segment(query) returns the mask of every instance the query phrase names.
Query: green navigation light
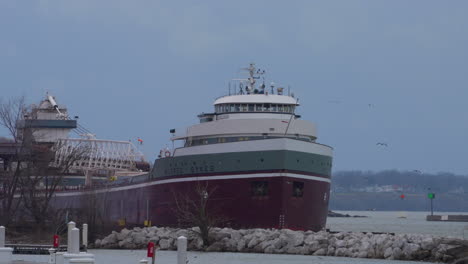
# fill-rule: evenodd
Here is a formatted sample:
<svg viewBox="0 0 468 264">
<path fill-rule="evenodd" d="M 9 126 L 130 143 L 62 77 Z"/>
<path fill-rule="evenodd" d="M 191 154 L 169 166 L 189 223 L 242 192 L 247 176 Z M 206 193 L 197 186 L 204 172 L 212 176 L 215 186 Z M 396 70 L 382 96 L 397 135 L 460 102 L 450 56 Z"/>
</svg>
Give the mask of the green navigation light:
<svg viewBox="0 0 468 264">
<path fill-rule="evenodd" d="M 429 199 L 434 199 L 435 198 L 435 194 L 433 193 L 428 193 L 428 195 L 427 195 Z"/>
</svg>

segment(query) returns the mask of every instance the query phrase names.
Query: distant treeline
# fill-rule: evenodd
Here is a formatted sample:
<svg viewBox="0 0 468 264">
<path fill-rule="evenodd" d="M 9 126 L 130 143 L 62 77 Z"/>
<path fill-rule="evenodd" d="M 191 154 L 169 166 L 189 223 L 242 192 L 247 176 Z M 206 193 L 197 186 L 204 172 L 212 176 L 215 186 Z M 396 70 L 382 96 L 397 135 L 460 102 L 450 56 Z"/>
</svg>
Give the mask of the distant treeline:
<svg viewBox="0 0 468 264">
<path fill-rule="evenodd" d="M 330 209 L 335 210 L 367 210 L 371 209 L 380 210 L 412 210 L 419 211 L 430 210 L 430 201 L 427 196 L 427 193 L 431 192 L 436 194 L 434 201 L 434 209 L 437 211 L 463 211 L 468 212 L 468 176 L 462 176 L 449 173 L 428 174 L 417 171 L 406 171 L 388 170 L 379 172 L 363 171 L 344 171 L 333 173 L 332 180 Z"/>
</svg>

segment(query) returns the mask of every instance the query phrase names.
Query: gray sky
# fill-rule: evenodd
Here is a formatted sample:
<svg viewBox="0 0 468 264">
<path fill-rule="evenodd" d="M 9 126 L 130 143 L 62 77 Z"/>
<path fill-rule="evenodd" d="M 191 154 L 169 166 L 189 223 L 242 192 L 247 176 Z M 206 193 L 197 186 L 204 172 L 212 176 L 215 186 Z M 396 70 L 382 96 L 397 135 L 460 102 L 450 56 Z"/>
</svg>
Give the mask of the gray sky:
<svg viewBox="0 0 468 264">
<path fill-rule="evenodd" d="M 100 138 L 135 141 L 138 136 L 144 140 L 143 150 L 149 159 L 154 159 L 161 148 L 168 144 L 169 129 L 185 127 L 197 122 L 196 114 L 212 111 L 213 99 L 226 93 L 228 80 L 239 76 L 239 69 L 253 62 L 268 71 L 267 79 L 281 85 L 290 85 L 300 100 L 299 114 L 318 125 L 319 142 L 333 146 L 335 150 L 334 170 L 381 170 L 385 169 L 416 170 L 432 173 L 447 171 L 468 175 L 468 153 L 467 142 L 468 128 L 467 101 L 468 61 L 468 1 L 395 0 L 341 1 L 205 1 L 129 1 L 125 0 L 35 1 L 0 1 L 0 96 L 5 99 L 26 94 L 28 101 L 37 103 L 47 90 L 55 95 L 59 103 L 68 105 L 70 114 L 80 116 L 80 122 Z M 377 146 L 376 142 L 387 142 L 388 148 Z"/>
</svg>

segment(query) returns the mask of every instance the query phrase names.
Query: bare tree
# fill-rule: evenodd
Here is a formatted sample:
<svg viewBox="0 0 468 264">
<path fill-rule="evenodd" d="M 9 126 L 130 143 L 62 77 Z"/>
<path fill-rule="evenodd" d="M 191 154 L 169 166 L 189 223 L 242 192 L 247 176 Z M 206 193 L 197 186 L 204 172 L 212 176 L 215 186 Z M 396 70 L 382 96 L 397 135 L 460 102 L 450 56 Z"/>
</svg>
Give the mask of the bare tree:
<svg viewBox="0 0 468 264">
<path fill-rule="evenodd" d="M 50 204 L 52 199 L 59 186 L 62 184 L 64 176 L 68 173 L 70 169 L 75 162 L 80 160 L 89 153 L 89 147 L 85 146 L 77 146 L 73 147 L 68 155 L 58 163 L 53 163 L 55 153 L 62 148 L 68 148 L 69 146 L 58 141 L 51 148 L 42 146 L 36 146 L 31 157 L 28 161 L 28 166 L 23 169 L 21 178 L 20 176 L 21 188 L 22 204 L 29 214 L 35 221 L 38 225 L 44 225 L 49 215 L 54 214 Z"/>
<path fill-rule="evenodd" d="M 67 146 L 63 141 L 51 142 L 40 142 L 40 136 L 27 122 L 28 115 L 35 113 L 26 107 L 24 97 L 19 97 L 4 103 L 0 101 L 0 125 L 8 130 L 13 142 L 9 144 L 11 152 L 8 158 L 8 168 L 0 173 L 0 196 L 1 200 L 0 214 L 1 224 L 9 224 L 15 217 L 15 213 L 21 213 L 20 217 L 28 216 L 42 226 L 47 218 L 53 213 L 50 204 L 55 192 L 74 163 L 89 154 L 89 146 Z M 61 148 L 68 148 L 67 155 L 56 162 L 55 155 Z M 17 209 L 21 205 L 21 212 Z"/>
<path fill-rule="evenodd" d="M 211 243 L 209 235 L 212 228 L 224 223 L 227 219 L 219 213 L 218 209 L 221 205 L 214 200 L 213 197 L 217 187 L 209 187 L 207 182 L 197 182 L 195 188 L 188 193 L 182 194 L 173 193 L 176 207 L 174 209 L 180 225 L 187 227 L 191 227 L 195 226 L 199 228 L 200 231 L 198 235 L 202 238 L 204 245 L 207 246 Z"/>
<path fill-rule="evenodd" d="M 106 214 L 106 204 L 108 204 L 107 191 L 103 193 L 99 194 L 94 191 L 90 191 L 85 194 L 81 196 L 80 201 L 81 206 L 76 219 L 80 222 L 89 224 L 89 240 L 93 241 L 99 236 L 107 233 L 111 231 L 114 226 L 108 224 L 111 222 L 109 218 Z"/>
<path fill-rule="evenodd" d="M 28 153 L 26 145 L 30 142 L 29 138 L 24 138 L 27 140 L 21 140 L 17 129 L 20 121 L 23 117 L 27 110 L 24 97 L 19 97 L 4 102 L 0 101 L 0 125 L 6 129 L 7 129 L 12 139 L 8 146 L 12 152 L 9 159 L 4 159 L 4 168 L 10 167 L 10 169 L 2 171 L 0 175 L 0 224 L 8 225 L 14 217 L 20 202 L 20 197 L 16 197 L 18 189 L 20 185 L 20 174 L 24 159 Z"/>
</svg>

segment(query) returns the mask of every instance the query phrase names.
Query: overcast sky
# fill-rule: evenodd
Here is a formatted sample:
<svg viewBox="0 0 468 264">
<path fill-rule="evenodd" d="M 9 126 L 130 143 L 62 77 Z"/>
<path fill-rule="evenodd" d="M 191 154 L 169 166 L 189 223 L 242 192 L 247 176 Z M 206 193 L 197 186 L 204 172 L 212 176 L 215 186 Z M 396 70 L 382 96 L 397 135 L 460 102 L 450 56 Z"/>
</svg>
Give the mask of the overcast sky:
<svg viewBox="0 0 468 264">
<path fill-rule="evenodd" d="M 78 115 L 80 123 L 96 134 L 98 138 L 136 141 L 138 136 L 144 140 L 143 151 L 152 161 L 161 148 L 169 144 L 169 129 L 185 127 L 197 123 L 196 114 L 213 111 L 212 103 L 216 97 L 226 94 L 229 80 L 239 76 L 239 69 L 253 62 L 267 71 L 267 80 L 290 87 L 300 99 L 299 115 L 318 125 L 318 141 L 334 147 L 334 170 L 382 170 L 386 169 L 415 170 L 432 173 L 445 171 L 468 175 L 468 103 L 468 1 L 391 0 L 343 1 L 199 1 L 136 1 L 118 0 L 40 1 L 16 1 L 2 0 L 0 6 L 0 96 L 4 99 L 25 95 L 30 103 L 39 102 L 47 91 L 55 95 L 58 103 L 67 105 L 72 116 Z M 389 147 L 377 146 L 377 142 L 385 142 Z"/>
</svg>

